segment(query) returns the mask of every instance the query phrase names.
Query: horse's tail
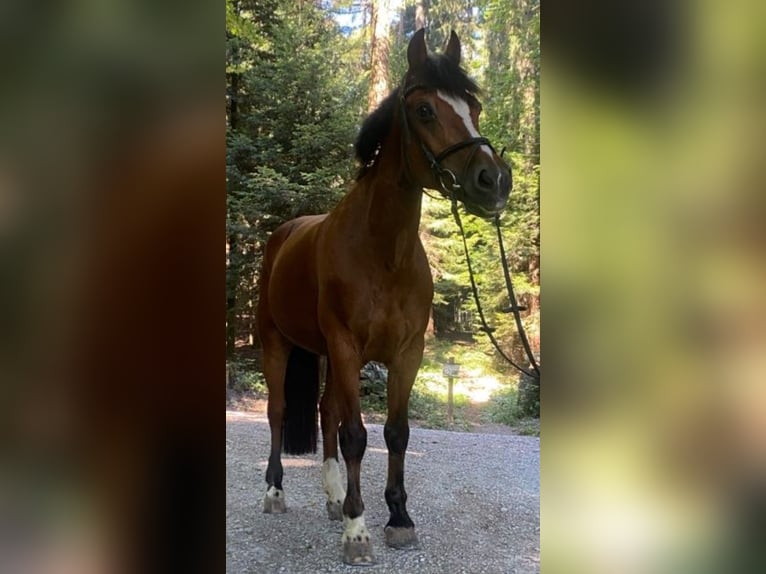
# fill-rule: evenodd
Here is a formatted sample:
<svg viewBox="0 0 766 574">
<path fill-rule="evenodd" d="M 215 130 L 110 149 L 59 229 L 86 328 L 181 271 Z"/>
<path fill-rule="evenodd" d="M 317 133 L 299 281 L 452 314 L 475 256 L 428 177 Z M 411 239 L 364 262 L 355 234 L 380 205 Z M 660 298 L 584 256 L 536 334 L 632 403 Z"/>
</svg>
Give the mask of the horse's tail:
<svg viewBox="0 0 766 574">
<path fill-rule="evenodd" d="M 287 365 L 285 379 L 285 407 L 283 431 L 283 449 L 285 453 L 298 455 L 317 452 L 317 411 L 319 391 L 319 357 L 300 347 L 294 346 L 291 350 Z"/>
</svg>

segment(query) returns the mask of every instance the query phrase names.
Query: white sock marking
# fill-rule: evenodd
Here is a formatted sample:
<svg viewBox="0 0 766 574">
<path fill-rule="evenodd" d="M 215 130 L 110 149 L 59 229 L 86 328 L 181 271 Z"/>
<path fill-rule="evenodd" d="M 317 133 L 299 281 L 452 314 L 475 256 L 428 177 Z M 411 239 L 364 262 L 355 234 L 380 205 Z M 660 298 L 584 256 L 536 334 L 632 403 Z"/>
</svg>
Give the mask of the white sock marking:
<svg viewBox="0 0 766 574">
<path fill-rule="evenodd" d="M 284 491 L 280 489 L 278 489 L 274 486 L 270 486 L 267 491 L 266 496 L 268 498 L 280 498 L 284 500 Z"/>
<path fill-rule="evenodd" d="M 340 502 L 342 504 L 345 498 L 345 491 L 343 487 L 339 465 L 337 459 L 330 458 L 324 461 L 322 471 L 322 482 L 324 491 L 327 496 L 327 500 L 332 503 Z"/>
<path fill-rule="evenodd" d="M 462 99 L 455 98 L 440 90 L 437 90 L 437 96 L 449 104 L 453 109 L 457 115 L 461 117 L 467 130 L 471 137 L 481 137 L 474 125 L 470 115 L 470 109 L 466 101 Z M 480 149 L 486 153 L 492 159 L 492 150 L 486 145 L 481 145 Z"/>
<path fill-rule="evenodd" d="M 351 541 L 364 542 L 370 542 L 370 534 L 365 524 L 364 514 L 352 519 L 344 516 L 344 521 L 345 527 L 342 539 L 343 542 Z"/>
</svg>

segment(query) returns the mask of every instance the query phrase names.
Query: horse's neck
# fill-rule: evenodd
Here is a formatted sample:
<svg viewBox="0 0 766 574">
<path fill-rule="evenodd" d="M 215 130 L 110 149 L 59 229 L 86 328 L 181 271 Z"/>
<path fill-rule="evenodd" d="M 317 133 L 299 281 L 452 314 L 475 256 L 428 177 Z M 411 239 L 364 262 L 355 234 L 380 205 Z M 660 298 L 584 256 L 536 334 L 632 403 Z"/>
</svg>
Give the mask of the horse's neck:
<svg viewBox="0 0 766 574">
<path fill-rule="evenodd" d="M 421 214 L 422 190 L 412 186 L 408 186 L 396 181 L 377 180 L 370 185 L 371 199 L 367 217 L 370 235 L 387 256 L 387 262 L 398 268 L 413 254 L 414 250 L 419 244 L 419 227 Z"/>
<path fill-rule="evenodd" d="M 398 269 L 411 262 L 415 251 L 420 246 L 419 230 L 422 190 L 416 187 L 403 184 L 395 178 L 382 177 L 378 169 L 358 182 L 343 203 L 346 203 L 344 214 L 348 226 L 354 230 L 353 236 L 356 244 L 356 251 L 360 253 L 368 252 L 375 260 L 380 260 L 388 270 Z"/>
<path fill-rule="evenodd" d="M 395 270 L 412 263 L 416 250 L 422 249 L 418 233 L 420 221 L 422 198 L 422 188 L 407 181 L 400 144 L 401 140 L 398 120 L 395 119 L 379 157 L 368 173 L 356 184 L 349 197 L 354 206 L 352 217 L 359 218 L 351 223 L 355 229 L 362 233 L 355 234 L 360 243 L 365 243 L 370 254 L 383 263 L 386 269 Z"/>
</svg>

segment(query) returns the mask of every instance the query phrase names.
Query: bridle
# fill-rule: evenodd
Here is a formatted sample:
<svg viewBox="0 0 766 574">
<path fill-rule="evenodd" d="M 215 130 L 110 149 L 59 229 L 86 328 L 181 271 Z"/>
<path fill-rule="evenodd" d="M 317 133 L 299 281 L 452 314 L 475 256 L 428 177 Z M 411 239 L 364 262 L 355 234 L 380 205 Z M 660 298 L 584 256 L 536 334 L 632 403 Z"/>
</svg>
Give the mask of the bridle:
<svg viewBox="0 0 766 574">
<path fill-rule="evenodd" d="M 472 292 L 482 325 L 482 329 L 487 335 L 491 343 L 503 358 L 522 373 L 537 380 L 539 385 L 540 371 L 539 365 L 533 353 L 521 321 L 519 306 L 513 290 L 512 281 L 503 243 L 499 215 L 494 216 L 493 221 L 497 234 L 500 250 L 500 256 L 507 290 L 518 332 L 526 353 L 531 369 L 525 369 L 514 361 L 508 354 L 503 351 L 493 334 L 494 329 L 488 325 L 481 305 L 464 230 L 458 209 L 459 193 L 464 189 L 454 172 L 442 165 L 442 161 L 456 152 L 468 147 L 475 146 L 463 166 L 468 165 L 481 145 L 486 145 L 497 155 L 489 140 L 484 137 L 472 137 L 449 146 L 436 155 L 418 138 L 422 150 L 441 187 L 442 196 L 451 201 L 451 211 L 460 232 L 468 269 Z M 406 98 L 413 90 L 429 88 L 425 85 L 415 84 L 401 90 L 400 101 L 403 134 L 409 143 L 411 132 L 407 117 Z M 406 146 L 402 146 L 405 162 L 410 172 L 409 158 L 404 151 Z M 445 176 L 449 177 L 452 181 L 445 181 Z M 504 148 L 499 157 L 502 159 Z"/>
<path fill-rule="evenodd" d="M 431 169 L 439 182 L 444 196 L 454 202 L 459 199 L 458 195 L 464 189 L 455 173 L 442 165 L 443 161 L 451 155 L 465 148 L 475 146 L 463 166 L 468 165 L 481 145 L 487 145 L 494 153 L 495 151 L 489 140 L 484 137 L 472 137 L 447 147 L 435 156 L 422 139 L 418 138 L 421 149 Z M 421 84 L 415 84 L 401 90 L 400 101 L 401 110 L 400 111 L 405 137 L 409 140 L 411 136 L 411 130 L 409 126 L 405 101 L 408 95 L 417 89 L 430 89 L 426 86 Z M 408 168 L 410 163 L 406 157 Z M 445 182 L 445 177 L 449 178 Z"/>
</svg>

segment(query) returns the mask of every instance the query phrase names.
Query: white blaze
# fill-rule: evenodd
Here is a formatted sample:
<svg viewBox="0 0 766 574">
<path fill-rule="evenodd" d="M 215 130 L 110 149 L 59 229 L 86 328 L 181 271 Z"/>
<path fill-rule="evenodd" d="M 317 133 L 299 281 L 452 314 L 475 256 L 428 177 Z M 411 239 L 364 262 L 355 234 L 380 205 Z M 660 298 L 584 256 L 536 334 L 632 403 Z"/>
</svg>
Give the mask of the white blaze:
<svg viewBox="0 0 766 574">
<path fill-rule="evenodd" d="M 471 137 L 480 137 L 480 134 L 474 125 L 470 115 L 470 109 L 466 101 L 462 99 L 455 98 L 440 90 L 437 90 L 437 96 L 450 105 L 455 113 L 462 119 L 467 130 Z M 481 145 L 480 148 L 492 158 L 492 152 L 488 145 Z"/>
</svg>

